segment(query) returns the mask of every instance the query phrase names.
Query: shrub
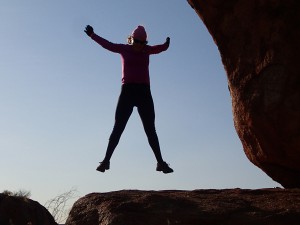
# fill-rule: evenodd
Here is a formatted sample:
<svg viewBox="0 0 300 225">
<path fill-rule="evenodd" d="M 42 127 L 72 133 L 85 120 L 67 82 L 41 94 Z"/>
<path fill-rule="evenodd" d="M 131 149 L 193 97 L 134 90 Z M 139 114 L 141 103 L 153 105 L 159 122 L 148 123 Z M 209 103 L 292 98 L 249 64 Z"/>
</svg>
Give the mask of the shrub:
<svg viewBox="0 0 300 225">
<path fill-rule="evenodd" d="M 26 190 L 22 190 L 21 188 L 21 190 L 13 192 L 6 190 L 5 190 L 1 193 L 8 196 L 18 197 L 20 198 L 24 198 L 26 199 L 30 198 L 31 194 L 31 192 Z"/>
<path fill-rule="evenodd" d="M 77 190 L 76 188 L 72 188 L 72 189 L 64 193 L 58 195 L 52 199 L 48 200 L 45 204 L 44 206 L 47 208 L 54 218 L 56 222 L 60 224 L 66 220 L 70 211 L 69 205 L 67 204 L 69 200 L 73 199 L 77 197 Z"/>
</svg>

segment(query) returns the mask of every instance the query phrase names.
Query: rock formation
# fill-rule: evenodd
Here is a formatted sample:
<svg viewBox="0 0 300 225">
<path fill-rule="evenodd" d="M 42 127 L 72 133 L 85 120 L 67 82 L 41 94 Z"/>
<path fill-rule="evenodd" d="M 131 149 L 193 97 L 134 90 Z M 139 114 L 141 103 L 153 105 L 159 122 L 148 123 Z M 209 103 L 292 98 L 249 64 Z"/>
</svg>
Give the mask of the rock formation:
<svg viewBox="0 0 300 225">
<path fill-rule="evenodd" d="M 235 128 L 242 143 L 246 155 L 251 162 L 260 168 L 274 180 L 287 188 L 300 187 L 300 62 L 300 0 L 228 0 L 224 1 L 214 0 L 187 0 L 203 21 L 219 49 L 223 64 L 227 73 L 229 88 L 232 99 L 232 104 Z"/>
<path fill-rule="evenodd" d="M 205 190 L 183 191 L 146 191 L 128 190 L 106 193 L 95 193 L 89 194 L 75 202 L 67 220 L 66 225 L 164 225 L 201 225 L 199 224 L 214 225 L 226 224 L 235 225 L 264 225 L 268 224 L 277 225 L 298 225 L 300 220 L 300 189 L 271 189 L 251 190 L 229 189 L 227 190 Z"/>
<path fill-rule="evenodd" d="M 0 194 L 0 225 L 57 225 L 52 216 L 47 210 L 47 209 L 35 201 L 31 200 L 27 198 L 10 196 L 5 194 Z"/>
</svg>

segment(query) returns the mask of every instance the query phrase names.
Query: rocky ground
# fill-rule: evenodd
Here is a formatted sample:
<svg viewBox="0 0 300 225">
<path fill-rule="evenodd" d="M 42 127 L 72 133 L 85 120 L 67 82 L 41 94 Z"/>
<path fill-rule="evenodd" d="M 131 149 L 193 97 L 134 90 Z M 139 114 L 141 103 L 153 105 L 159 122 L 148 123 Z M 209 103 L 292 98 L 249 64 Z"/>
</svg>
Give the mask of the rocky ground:
<svg viewBox="0 0 300 225">
<path fill-rule="evenodd" d="M 41 204 L 26 197 L 11 196 L 9 195 L 0 193 L 0 225 L 57 225 L 57 224 L 52 216 L 45 207 L 41 205 Z"/>
<path fill-rule="evenodd" d="M 299 225 L 300 217 L 300 189 L 285 189 L 276 188 L 272 189 L 267 189 L 247 190 L 243 189 L 207 190 L 181 191 L 177 190 L 159 191 L 124 190 L 115 192 L 103 193 L 91 193 L 80 199 L 75 203 L 71 211 L 68 219 L 65 225 L 199 225 L 203 224 L 208 225 L 224 225 L 228 224 L 233 225 L 289 225 Z"/>
</svg>

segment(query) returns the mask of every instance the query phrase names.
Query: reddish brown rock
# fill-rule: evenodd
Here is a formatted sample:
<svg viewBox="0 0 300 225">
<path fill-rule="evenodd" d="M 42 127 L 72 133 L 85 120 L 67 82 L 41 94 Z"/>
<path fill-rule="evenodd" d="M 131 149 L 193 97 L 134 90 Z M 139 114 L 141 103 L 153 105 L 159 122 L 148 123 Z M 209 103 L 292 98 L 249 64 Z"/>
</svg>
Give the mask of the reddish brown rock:
<svg viewBox="0 0 300 225">
<path fill-rule="evenodd" d="M 10 196 L 4 194 L 0 194 L 0 225 L 57 225 L 52 216 L 47 210 L 47 209 L 35 201 L 31 200 L 27 198 Z"/>
<path fill-rule="evenodd" d="M 74 204 L 67 221 L 65 225 L 201 225 L 199 224 L 212 225 L 228 224 L 233 225 L 264 225 L 268 224 L 277 225 L 298 225 L 300 220 L 300 189 L 265 189 L 255 190 L 229 189 L 227 190 L 205 190 L 183 191 L 147 191 L 127 190 L 105 193 L 95 193 L 89 194 L 79 200 Z"/>
<path fill-rule="evenodd" d="M 223 63 L 227 73 L 230 92 L 232 101 L 234 124 L 246 154 L 250 161 L 260 168 L 273 179 L 287 188 L 300 187 L 300 62 L 300 0 L 228 0 L 224 1 L 214 0 L 187 0 L 198 14 L 208 29 L 219 49 Z"/>
</svg>

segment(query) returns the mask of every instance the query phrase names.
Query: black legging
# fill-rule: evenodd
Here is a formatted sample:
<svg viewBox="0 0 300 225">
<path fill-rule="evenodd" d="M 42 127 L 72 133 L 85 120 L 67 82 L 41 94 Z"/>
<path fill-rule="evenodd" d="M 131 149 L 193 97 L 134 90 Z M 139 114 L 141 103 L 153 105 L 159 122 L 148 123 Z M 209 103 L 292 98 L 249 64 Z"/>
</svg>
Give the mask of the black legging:
<svg viewBox="0 0 300 225">
<path fill-rule="evenodd" d="M 163 161 L 161 154 L 160 147 L 157 135 L 155 128 L 155 114 L 153 101 L 149 85 L 141 84 L 123 84 L 116 109 L 115 118 L 115 122 L 112 133 L 111 133 L 104 161 L 109 161 L 115 149 L 119 142 L 121 136 L 132 113 L 134 107 L 136 106 L 141 119 L 143 124 L 144 129 L 148 138 L 148 141 L 153 151 L 158 163 Z"/>
</svg>

